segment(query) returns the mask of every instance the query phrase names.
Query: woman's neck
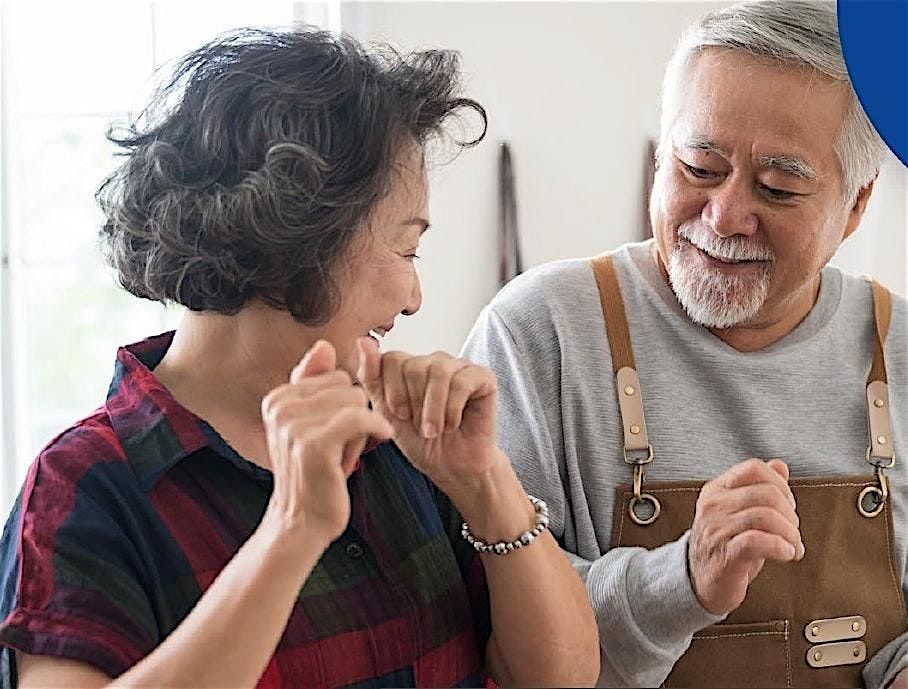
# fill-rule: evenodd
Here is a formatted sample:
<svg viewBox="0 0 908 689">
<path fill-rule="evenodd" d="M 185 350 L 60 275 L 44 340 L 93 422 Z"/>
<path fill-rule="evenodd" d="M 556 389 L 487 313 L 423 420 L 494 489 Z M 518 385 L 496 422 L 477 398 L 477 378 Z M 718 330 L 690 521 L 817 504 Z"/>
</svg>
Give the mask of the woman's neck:
<svg viewBox="0 0 908 689">
<path fill-rule="evenodd" d="M 270 391 L 288 380 L 290 372 L 318 336 L 310 329 L 294 321 L 288 314 L 260 304 L 251 304 L 234 316 L 194 312 L 186 313 L 166 354 L 154 371 L 156 377 L 181 404 L 202 417 L 223 416 L 255 422 L 260 422 L 261 399 Z"/>
</svg>

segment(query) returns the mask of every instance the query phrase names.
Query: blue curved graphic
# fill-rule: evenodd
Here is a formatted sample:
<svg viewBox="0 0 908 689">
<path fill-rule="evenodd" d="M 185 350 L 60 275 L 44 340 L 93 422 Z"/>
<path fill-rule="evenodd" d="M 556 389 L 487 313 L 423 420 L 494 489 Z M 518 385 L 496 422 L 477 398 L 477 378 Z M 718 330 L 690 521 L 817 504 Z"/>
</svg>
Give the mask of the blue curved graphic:
<svg viewBox="0 0 908 689">
<path fill-rule="evenodd" d="M 908 0 L 838 0 L 838 21 L 841 43 L 848 71 L 857 94 L 868 116 L 884 140 L 904 165 L 908 165 Z"/>
</svg>

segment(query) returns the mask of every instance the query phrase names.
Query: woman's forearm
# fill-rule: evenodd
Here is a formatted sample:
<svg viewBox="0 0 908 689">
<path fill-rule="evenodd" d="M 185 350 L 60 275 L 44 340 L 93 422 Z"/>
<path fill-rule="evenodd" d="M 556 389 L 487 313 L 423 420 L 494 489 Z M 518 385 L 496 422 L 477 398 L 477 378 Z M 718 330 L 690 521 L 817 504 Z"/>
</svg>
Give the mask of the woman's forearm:
<svg viewBox="0 0 908 689">
<path fill-rule="evenodd" d="M 490 594 L 493 636 L 488 655 L 491 673 L 498 683 L 511 686 L 578 686 L 595 684 L 599 673 L 599 647 L 597 627 L 583 583 L 547 530 L 530 545 L 502 556 L 491 554 L 482 555 Z M 466 491 L 452 490 L 450 497 L 476 536 L 487 542 L 513 540 L 533 526 L 534 511 L 517 477 L 508 463 L 498 464 L 488 479 Z"/>
<path fill-rule="evenodd" d="M 321 556 L 327 544 L 324 539 L 291 532 L 269 523 L 270 515 L 266 514 L 263 522 L 220 573 L 187 617 L 153 652 L 113 682 L 110 687 L 184 687 L 222 689 L 229 687 L 254 687 L 267 665 L 285 628 L 300 589 Z"/>
</svg>

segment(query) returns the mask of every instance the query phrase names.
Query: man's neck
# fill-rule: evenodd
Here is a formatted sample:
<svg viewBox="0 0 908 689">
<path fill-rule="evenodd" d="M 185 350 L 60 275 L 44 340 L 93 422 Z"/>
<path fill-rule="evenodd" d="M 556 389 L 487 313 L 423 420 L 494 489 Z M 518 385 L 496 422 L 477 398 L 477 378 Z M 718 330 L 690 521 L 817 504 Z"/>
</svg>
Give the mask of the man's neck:
<svg viewBox="0 0 908 689">
<path fill-rule="evenodd" d="M 733 348 L 741 352 L 755 352 L 770 346 L 787 336 L 807 317 L 817 300 L 821 281 L 819 276 L 782 303 L 776 304 L 769 314 L 761 314 L 753 321 L 745 324 L 724 329 L 707 328 L 712 334 Z M 674 295 L 667 269 L 654 241 L 652 249 L 652 254 L 662 277 Z"/>
<path fill-rule="evenodd" d="M 807 285 L 782 306 L 777 307 L 776 311 L 781 314 L 777 317 L 768 317 L 757 322 L 736 326 L 726 329 L 709 329 L 711 333 L 733 348 L 741 352 L 753 352 L 761 350 L 781 340 L 798 327 L 811 311 L 819 294 L 820 278 L 816 277 L 812 284 Z"/>
</svg>

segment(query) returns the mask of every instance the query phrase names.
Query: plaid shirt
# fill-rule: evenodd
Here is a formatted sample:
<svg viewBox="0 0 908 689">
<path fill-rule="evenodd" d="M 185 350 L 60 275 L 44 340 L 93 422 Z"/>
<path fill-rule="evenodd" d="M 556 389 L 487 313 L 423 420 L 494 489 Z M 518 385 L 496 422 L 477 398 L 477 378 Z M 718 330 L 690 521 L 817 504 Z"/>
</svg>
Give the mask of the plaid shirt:
<svg viewBox="0 0 908 689">
<path fill-rule="evenodd" d="M 272 490 L 272 474 L 238 456 L 210 426 L 177 403 L 151 373 L 171 342 L 171 333 L 120 350 L 106 405 L 53 440 L 36 459 L 6 526 L 0 546 L 0 634 L 3 686 L 16 686 L 12 649 L 79 660 L 117 677 L 153 650 L 183 619 L 260 522 Z M 282 637 L 258 687 L 417 686 L 482 686 L 484 649 L 490 632 L 489 600 L 480 560 L 459 535 L 460 518 L 446 497 L 408 463 L 393 443 L 384 443 L 366 453 L 348 483 L 352 512 L 348 528 L 324 553 L 299 594 Z"/>
</svg>

